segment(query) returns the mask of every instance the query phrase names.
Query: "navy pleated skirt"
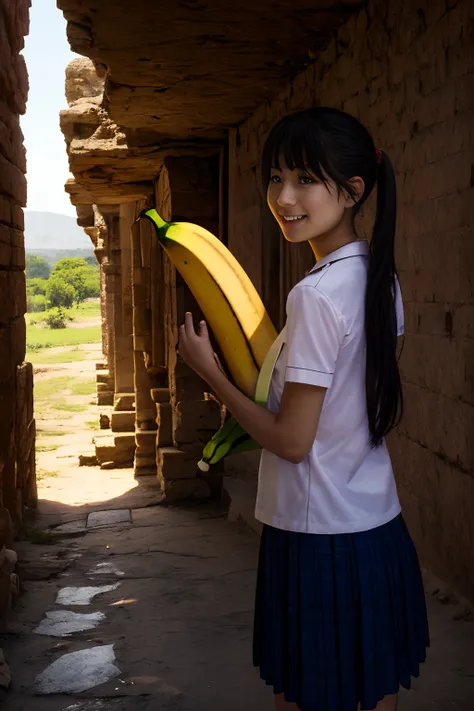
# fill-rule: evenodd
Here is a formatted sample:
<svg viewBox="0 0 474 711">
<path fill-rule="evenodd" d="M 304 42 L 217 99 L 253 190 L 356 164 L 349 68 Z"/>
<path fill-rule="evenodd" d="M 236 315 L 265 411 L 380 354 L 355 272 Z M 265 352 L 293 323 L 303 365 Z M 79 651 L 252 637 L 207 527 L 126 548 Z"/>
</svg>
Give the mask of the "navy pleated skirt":
<svg viewBox="0 0 474 711">
<path fill-rule="evenodd" d="M 420 663 L 425 660 L 429 637 L 425 600 L 418 556 L 401 514 L 392 521 L 375 529 L 358 533 L 330 535 L 289 532 L 264 525 L 259 560 L 254 628 L 254 665 L 259 667 L 261 676 L 276 694 L 283 693 L 287 701 L 296 703 L 301 711 L 356 711 L 359 702 L 362 710 L 374 709 L 384 695 L 397 693 L 400 685 L 409 689 L 412 677 L 418 676 Z"/>
</svg>

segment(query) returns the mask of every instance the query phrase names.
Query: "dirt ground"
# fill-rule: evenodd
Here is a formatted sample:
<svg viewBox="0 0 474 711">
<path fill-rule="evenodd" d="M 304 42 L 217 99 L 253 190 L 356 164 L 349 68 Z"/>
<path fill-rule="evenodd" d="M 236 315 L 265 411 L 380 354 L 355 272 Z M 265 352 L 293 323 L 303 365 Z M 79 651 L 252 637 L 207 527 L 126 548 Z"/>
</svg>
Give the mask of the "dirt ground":
<svg viewBox="0 0 474 711">
<path fill-rule="evenodd" d="M 131 469 L 101 471 L 98 467 L 78 467 L 77 455 L 91 450 L 92 420 L 98 420 L 98 409 L 94 404 L 81 411 L 56 410 L 53 402 L 76 406 L 93 401 L 91 395 L 70 395 L 74 380 L 93 379 L 99 346 L 84 346 L 84 360 L 65 365 L 37 366 L 36 382 L 67 375 L 69 379 L 40 405 L 38 466 L 42 474 L 39 486 L 39 505 L 35 526 L 46 534 L 18 543 L 19 569 L 23 588 L 0 641 L 13 678 L 12 688 L 0 700 L 5 711 L 271 711 L 273 697 L 251 665 L 253 602 L 258 545 L 257 536 L 239 524 L 228 522 L 226 509 L 220 502 L 178 507 L 163 505 L 154 477 L 134 478 Z M 412 691 L 401 693 L 400 711 L 472 711 L 474 707 L 474 625 L 444 596 L 431 589 L 428 595 L 432 642 L 428 660 Z"/>
</svg>

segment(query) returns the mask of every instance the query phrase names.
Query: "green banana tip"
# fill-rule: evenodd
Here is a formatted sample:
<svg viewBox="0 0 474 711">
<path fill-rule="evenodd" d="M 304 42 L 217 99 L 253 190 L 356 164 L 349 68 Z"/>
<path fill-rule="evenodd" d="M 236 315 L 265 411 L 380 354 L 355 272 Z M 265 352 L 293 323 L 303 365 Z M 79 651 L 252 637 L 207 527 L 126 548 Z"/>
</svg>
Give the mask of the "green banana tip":
<svg viewBox="0 0 474 711">
<path fill-rule="evenodd" d="M 140 214 L 140 218 L 145 218 L 151 221 L 155 227 L 157 231 L 159 238 L 163 239 L 166 235 L 166 232 L 170 224 L 159 215 L 155 208 L 143 210 Z"/>
</svg>

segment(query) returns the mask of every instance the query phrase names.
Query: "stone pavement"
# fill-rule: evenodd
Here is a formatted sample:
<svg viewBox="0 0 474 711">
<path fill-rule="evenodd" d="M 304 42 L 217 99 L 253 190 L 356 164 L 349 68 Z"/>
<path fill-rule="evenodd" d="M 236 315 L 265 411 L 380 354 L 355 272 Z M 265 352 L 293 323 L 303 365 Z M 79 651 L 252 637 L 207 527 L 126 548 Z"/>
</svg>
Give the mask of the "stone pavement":
<svg viewBox="0 0 474 711">
<path fill-rule="evenodd" d="M 254 711 L 272 711 L 272 697 L 251 665 L 252 612 L 258 544 L 257 536 L 238 523 L 229 523 L 224 506 L 220 502 L 169 508 L 158 501 L 154 480 L 141 480 L 138 487 L 107 504 L 72 507 L 41 505 L 39 523 L 53 527 L 54 537 L 51 545 L 22 542 L 18 547 L 23 590 L 0 642 L 13 676 L 13 686 L 1 701 L 5 711 Z M 429 596 L 433 643 L 428 662 L 413 691 L 402 693 L 400 711 L 471 711 L 474 707 L 474 622 L 453 619 L 456 608 Z"/>
</svg>

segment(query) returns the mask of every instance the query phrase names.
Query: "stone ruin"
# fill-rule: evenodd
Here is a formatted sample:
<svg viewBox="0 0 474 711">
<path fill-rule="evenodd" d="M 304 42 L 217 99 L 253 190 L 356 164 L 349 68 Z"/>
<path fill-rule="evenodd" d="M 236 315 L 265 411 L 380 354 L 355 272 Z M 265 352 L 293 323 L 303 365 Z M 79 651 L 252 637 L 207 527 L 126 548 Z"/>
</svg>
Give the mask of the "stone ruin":
<svg viewBox="0 0 474 711">
<path fill-rule="evenodd" d="M 286 293 L 311 264 L 307 251 L 285 245 L 267 211 L 258 180 L 259 155 L 270 126 L 286 112 L 319 104 L 338 106 L 358 116 L 372 131 L 378 145 L 389 153 L 396 167 L 400 202 L 397 257 L 406 310 L 406 338 L 401 364 L 406 400 L 406 417 L 390 441 L 404 512 L 425 566 L 474 600 L 474 570 L 472 566 L 474 495 L 472 431 L 474 424 L 473 336 L 472 165 L 474 93 L 473 5 L 467 0 L 337 2 L 331 5 L 318 0 L 276 3 L 164 2 L 89 0 L 58 0 L 67 21 L 70 47 L 83 57 L 68 65 L 66 84 L 68 107 L 60 117 L 73 178 L 65 184 L 82 226 L 91 239 L 101 270 L 103 358 L 97 369 L 97 402 L 110 408 L 110 428 L 96 438 L 96 453 L 102 467 L 133 465 L 136 475 L 157 474 L 157 484 L 169 501 L 221 495 L 222 469 L 205 478 L 195 468 L 203 444 L 221 423 L 221 407 L 208 393 L 205 384 L 176 358 L 177 329 L 187 309 L 199 313 L 188 289 L 164 256 L 148 224 L 134 220 L 143 208 L 154 205 L 164 217 L 200 223 L 225 241 L 257 286 L 277 327 L 284 322 Z M 0 464 L 5 532 L 0 544 L 11 544 L 11 531 L 19 528 L 24 508 L 35 503 L 34 429 L 31 366 L 25 362 L 23 207 L 26 201 L 25 159 L 18 116 L 26 110 L 27 74 L 20 54 L 28 27 L 28 0 L 19 0 L 1 7 L 5 39 L 0 44 L 0 354 Z M 252 498 L 257 473 L 253 459 L 228 464 L 227 473 L 240 478 Z M 362 227 L 369 225 L 372 206 L 368 205 Z"/>
</svg>

